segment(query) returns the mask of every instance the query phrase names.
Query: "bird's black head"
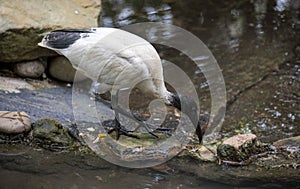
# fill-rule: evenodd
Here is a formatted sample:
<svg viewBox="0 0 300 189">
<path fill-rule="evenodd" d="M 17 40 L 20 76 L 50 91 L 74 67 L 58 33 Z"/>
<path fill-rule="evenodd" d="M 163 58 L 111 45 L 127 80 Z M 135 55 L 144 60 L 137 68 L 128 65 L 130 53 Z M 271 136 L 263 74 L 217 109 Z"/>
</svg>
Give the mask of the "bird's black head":
<svg viewBox="0 0 300 189">
<path fill-rule="evenodd" d="M 193 124 L 196 128 L 196 133 L 198 137 L 200 144 L 202 141 L 202 134 L 201 125 L 199 119 L 198 110 L 196 102 L 190 97 L 185 95 L 180 94 L 176 94 L 172 93 L 171 96 L 170 102 L 172 106 L 173 106 L 179 110 L 183 113 L 184 113 L 189 117 Z"/>
<path fill-rule="evenodd" d="M 93 32 L 88 30 L 84 30 L 68 29 L 69 30 L 63 29 L 65 30 L 56 30 L 51 32 L 45 36 L 41 44 L 41 46 L 46 45 L 44 46 L 49 47 L 55 49 L 65 49 L 72 45 L 73 44 L 79 39 L 84 37 L 88 37 L 88 34 Z"/>
</svg>

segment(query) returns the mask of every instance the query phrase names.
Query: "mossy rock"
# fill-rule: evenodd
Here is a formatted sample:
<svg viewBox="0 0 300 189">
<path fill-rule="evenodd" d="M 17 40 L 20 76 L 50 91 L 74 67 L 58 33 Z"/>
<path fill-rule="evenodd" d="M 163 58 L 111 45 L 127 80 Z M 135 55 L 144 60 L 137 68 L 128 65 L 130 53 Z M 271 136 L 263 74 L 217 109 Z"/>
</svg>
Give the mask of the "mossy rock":
<svg viewBox="0 0 300 189">
<path fill-rule="evenodd" d="M 33 129 L 31 134 L 33 141 L 45 148 L 52 149 L 66 149 L 72 146 L 74 142 L 73 138 L 70 135 L 67 129 L 63 127 L 61 123 L 58 121 L 54 119 L 48 118 L 44 118 L 46 119 L 41 119 L 33 123 L 32 126 Z"/>
<path fill-rule="evenodd" d="M 259 154 L 267 151 L 267 146 L 262 143 L 255 138 L 257 137 L 253 134 L 239 134 L 227 139 L 227 140 L 223 141 L 223 143 L 218 146 L 217 151 L 218 155 L 221 160 L 234 161 L 239 162 L 248 160 L 251 156 Z"/>
</svg>

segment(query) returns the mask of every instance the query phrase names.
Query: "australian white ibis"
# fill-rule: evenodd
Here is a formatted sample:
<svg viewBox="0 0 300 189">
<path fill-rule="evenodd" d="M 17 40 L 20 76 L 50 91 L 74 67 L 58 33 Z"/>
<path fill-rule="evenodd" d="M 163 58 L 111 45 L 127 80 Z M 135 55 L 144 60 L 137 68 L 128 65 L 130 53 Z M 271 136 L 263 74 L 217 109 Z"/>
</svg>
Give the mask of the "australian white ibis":
<svg viewBox="0 0 300 189">
<path fill-rule="evenodd" d="M 165 104 L 173 106 L 182 112 L 182 104 L 189 109 L 186 113 L 196 128 L 196 133 L 199 139 L 200 144 L 202 140 L 202 131 L 198 120 L 196 103 L 192 99 L 185 95 L 177 94 L 169 92 L 165 85 L 163 75 L 163 70 L 160 57 L 155 49 L 149 42 L 138 36 L 123 30 L 112 28 L 107 28 L 102 27 L 86 30 L 59 30 L 53 31 L 46 35 L 39 44 L 39 46 L 53 50 L 69 59 L 74 68 L 82 72 L 88 77 L 101 83 L 97 89 L 101 92 L 109 91 L 113 95 L 112 90 L 116 90 L 128 87 L 132 87 L 133 82 L 144 93 L 155 98 L 162 100 Z M 115 126 L 114 130 L 118 139 L 120 135 L 124 135 L 132 137 L 137 137 L 131 134 L 119 123 L 118 119 L 115 119 Z M 118 113 L 115 111 L 116 117 Z"/>
</svg>

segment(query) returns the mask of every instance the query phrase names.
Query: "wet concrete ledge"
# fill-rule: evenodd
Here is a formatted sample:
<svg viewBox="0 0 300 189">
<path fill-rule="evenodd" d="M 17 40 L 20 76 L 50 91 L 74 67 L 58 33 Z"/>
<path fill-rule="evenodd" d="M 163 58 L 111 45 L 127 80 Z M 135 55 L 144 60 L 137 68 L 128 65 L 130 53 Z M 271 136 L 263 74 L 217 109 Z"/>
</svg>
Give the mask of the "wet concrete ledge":
<svg viewBox="0 0 300 189">
<path fill-rule="evenodd" d="M 284 147 L 269 152 L 253 158 L 250 163 L 227 163 L 207 162 L 194 158 L 189 155 L 183 154 L 166 163 L 168 167 L 176 172 L 191 174 L 203 179 L 211 180 L 217 182 L 231 185 L 246 186 L 261 186 L 277 188 L 288 187 L 297 188 L 300 184 L 300 156 L 299 149 Z M 78 167 L 81 169 L 109 169 L 117 166 L 106 162 L 89 150 L 82 150 L 82 148 L 73 148 L 72 150 L 50 151 L 35 145 L 25 137 L 24 141 L 7 144 L 1 144 L 0 149 L 0 160 L 2 168 L 12 170 L 31 173 L 53 173 L 65 166 Z M 50 89 L 34 90 L 22 89 L 20 93 L 9 93 L 2 91 L 0 93 L 0 104 L 1 110 L 14 111 L 25 111 L 30 115 L 32 122 L 47 117 L 53 118 L 58 120 L 65 125 L 70 124 L 74 119 L 72 109 L 72 88 L 67 88 L 58 87 Z M 44 164 L 36 167 L 35 162 L 42 162 Z M 46 153 L 48 160 L 44 159 Z"/>
<path fill-rule="evenodd" d="M 67 88 L 58 87 L 54 88 L 42 90 L 38 90 L 20 89 L 21 93 L 9 93 L 0 90 L 0 107 L 2 111 L 22 111 L 27 112 L 30 116 L 32 122 L 36 121 L 36 120 L 48 117 L 56 119 L 63 123 L 69 122 L 74 120 L 72 109 L 72 88 Z"/>
</svg>

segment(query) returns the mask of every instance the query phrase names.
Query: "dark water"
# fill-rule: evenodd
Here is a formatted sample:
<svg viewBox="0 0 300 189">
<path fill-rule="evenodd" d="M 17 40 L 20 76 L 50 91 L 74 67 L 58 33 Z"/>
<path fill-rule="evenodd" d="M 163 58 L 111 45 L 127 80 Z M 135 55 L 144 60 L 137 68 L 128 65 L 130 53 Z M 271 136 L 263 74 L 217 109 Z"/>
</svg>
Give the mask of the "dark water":
<svg viewBox="0 0 300 189">
<path fill-rule="evenodd" d="M 295 48 L 300 42 L 300 0 L 287 0 L 217 1 L 175 0 L 129 1 L 111 1 L 103 1 L 103 12 L 100 24 L 107 27 L 121 27 L 140 22 L 161 22 L 175 25 L 187 30 L 203 41 L 215 57 L 222 71 L 226 86 L 228 103 L 225 120 L 222 129 L 226 134 L 251 132 L 256 134 L 266 141 L 270 142 L 290 136 L 300 135 L 300 108 L 299 94 L 294 92 L 299 90 L 299 54 L 295 53 Z M 195 68 L 190 60 L 176 50 L 155 45 L 162 59 L 170 61 L 176 64 L 189 75 L 195 85 L 200 101 L 200 108 L 203 113 L 209 112 L 211 102 L 208 85 L 203 73 Z M 169 30 L 170 35 L 174 34 Z M 298 60 L 294 57 L 298 56 Z"/>
<path fill-rule="evenodd" d="M 294 47 L 299 44 L 300 14 L 300 0 L 261 0 L 221 1 L 213 0 L 209 1 L 187 0 L 103 0 L 103 6 L 102 17 L 99 21 L 100 25 L 108 27 L 120 27 L 139 22 L 162 22 L 177 25 L 189 31 L 201 39 L 213 53 L 221 68 L 226 84 L 228 105 L 224 124 L 222 129 L 223 133 L 243 133 L 251 131 L 267 142 L 286 137 L 300 135 L 300 106 L 299 102 L 300 80 L 300 62 L 295 60 Z M 206 180 L 197 176 L 176 170 L 165 173 L 151 169 L 128 169 L 115 166 L 94 157 L 79 157 L 74 154 L 64 154 L 49 152 L 33 148 L 21 147 L 9 152 L 13 154 L 0 154 L 2 168 L 0 172 L 0 188 L 106 188 L 158 189 L 227 188 L 260 188 L 269 184 L 252 182 L 241 186 L 233 183 L 223 184 L 227 181 L 215 182 L 214 177 L 214 170 L 207 170 L 211 175 L 211 179 Z M 200 96 L 201 112 L 209 112 L 210 97 L 208 86 L 202 73 L 191 65 L 191 61 L 177 51 L 160 46 L 155 46 L 163 59 L 170 60 L 185 70 L 192 79 Z M 277 185 L 270 185 L 270 187 L 282 187 L 279 182 Z M 1 151 L 5 153 L 5 146 L 1 145 Z"/>
<path fill-rule="evenodd" d="M 228 135 L 239 133 L 254 133 L 263 141 L 271 142 L 288 137 L 300 135 L 300 99 L 299 95 L 300 87 L 300 67 L 299 56 L 294 52 L 296 45 L 300 45 L 300 0 L 254 0 L 230 1 L 164 0 L 138 1 L 130 0 L 104 0 L 103 5 L 102 19 L 99 20 L 100 25 L 107 27 L 121 27 L 140 22 L 161 22 L 178 26 L 189 31 L 204 42 L 214 55 L 222 71 L 226 85 L 228 105 L 222 131 Z M 162 59 L 173 62 L 186 72 L 192 80 L 198 93 L 200 102 L 200 108 L 202 112 L 209 112 L 211 100 L 207 83 L 203 73 L 195 68 L 190 60 L 176 50 L 155 45 Z M 203 188 L 200 183 L 195 182 L 191 185 L 186 183 L 182 188 L 188 188 L 192 186 L 196 188 Z M 170 188 L 176 188 L 177 180 L 171 175 Z M 205 184 L 207 188 L 224 188 L 211 182 Z M 192 178 L 190 176 L 182 175 L 183 180 Z M 255 187 L 263 186 L 258 183 Z M 171 36 L 173 31 L 169 31 Z"/>
<path fill-rule="evenodd" d="M 141 189 L 158 189 L 162 188 L 171 189 L 183 189 L 206 188 L 212 189 L 219 188 L 233 188 L 233 186 L 218 183 L 198 178 L 190 173 L 186 173 L 170 168 L 168 169 L 163 167 L 159 169 L 126 169 L 109 163 L 94 155 L 73 153 L 52 152 L 36 148 L 20 145 L 11 145 L 1 144 L 0 160 L 2 169 L 0 171 L 1 180 L 0 181 L 2 189 L 19 188 L 38 188 L 55 189 L 60 188 L 77 189 L 81 188 L 94 189 L 132 188 Z M 243 188 L 254 188 L 244 186 Z M 5 149 L 8 148 L 9 152 Z"/>
</svg>

